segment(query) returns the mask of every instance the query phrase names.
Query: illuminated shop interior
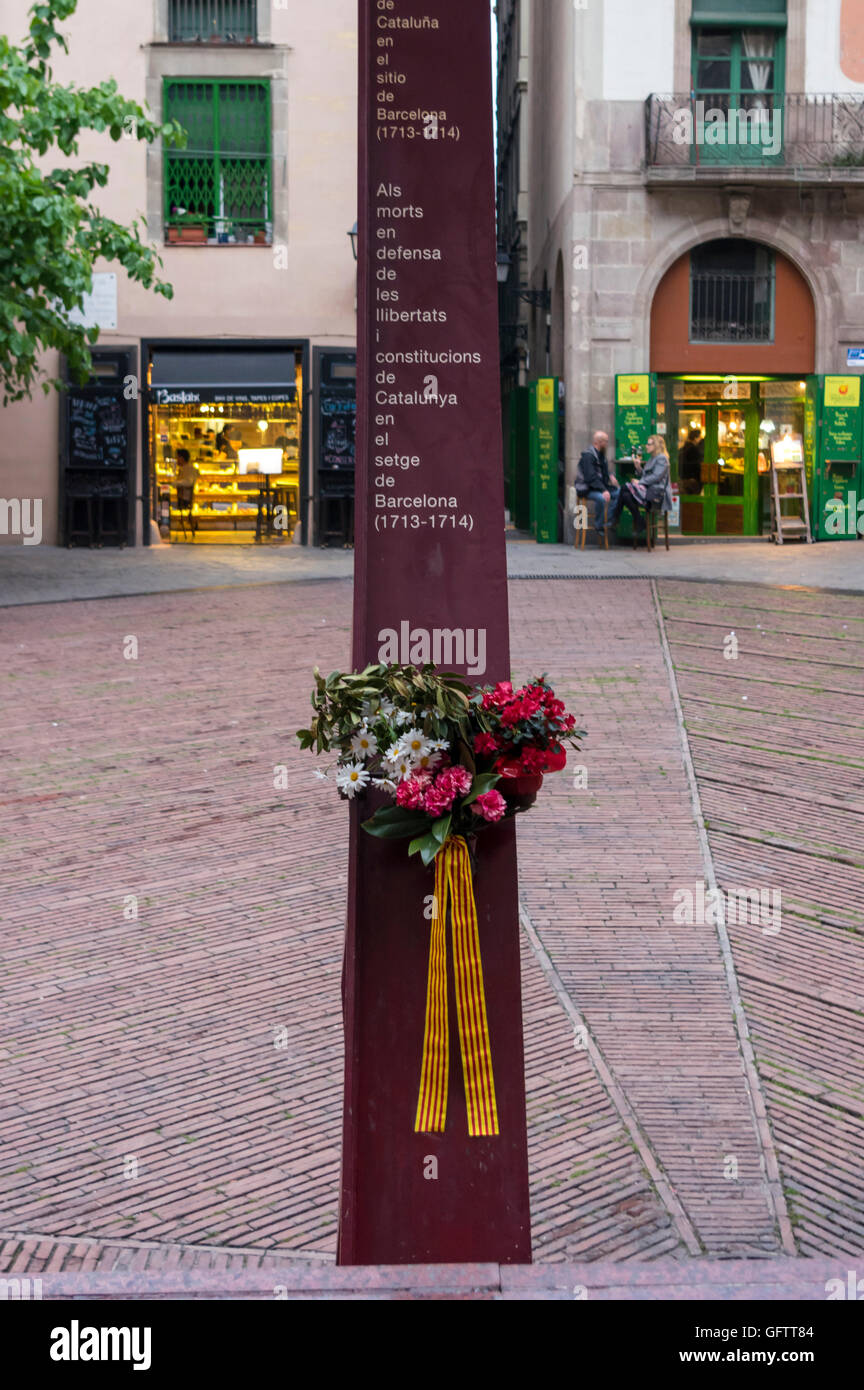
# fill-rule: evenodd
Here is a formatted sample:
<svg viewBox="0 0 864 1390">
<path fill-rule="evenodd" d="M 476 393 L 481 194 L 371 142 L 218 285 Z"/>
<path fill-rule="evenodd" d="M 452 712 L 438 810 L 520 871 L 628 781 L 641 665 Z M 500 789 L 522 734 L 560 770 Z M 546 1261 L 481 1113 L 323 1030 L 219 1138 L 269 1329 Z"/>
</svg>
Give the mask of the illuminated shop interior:
<svg viewBox="0 0 864 1390">
<path fill-rule="evenodd" d="M 254 393 L 244 389 L 211 391 L 198 390 L 199 400 L 192 402 L 151 403 L 149 413 L 150 458 L 155 487 L 157 523 L 163 539 L 182 544 L 238 544 L 260 542 L 277 545 L 291 544 L 300 521 L 300 471 L 302 432 L 302 365 L 297 361 L 295 387 L 283 387 L 285 399 L 274 399 L 278 392 Z"/>
</svg>

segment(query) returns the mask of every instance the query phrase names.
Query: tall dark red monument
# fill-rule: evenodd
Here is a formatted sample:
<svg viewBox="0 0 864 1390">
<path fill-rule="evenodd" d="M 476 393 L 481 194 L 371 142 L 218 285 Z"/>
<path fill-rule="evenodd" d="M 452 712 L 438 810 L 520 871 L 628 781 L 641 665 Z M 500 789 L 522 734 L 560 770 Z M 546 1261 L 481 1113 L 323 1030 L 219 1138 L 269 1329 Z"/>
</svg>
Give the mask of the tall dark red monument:
<svg viewBox="0 0 864 1390">
<path fill-rule="evenodd" d="M 354 636 L 354 668 L 378 661 L 418 662 L 429 652 L 477 684 L 510 677 L 498 357 L 490 32 L 488 0 L 360 0 L 359 349 Z M 341 1264 L 531 1260 L 521 1008 L 515 833 L 510 820 L 481 835 L 474 882 L 499 1133 L 469 1136 L 451 968 L 449 1095 L 444 1133 L 416 1133 L 431 925 L 423 909 L 433 891 L 433 873 L 407 857 L 405 844 L 372 839 L 359 829 L 369 810 L 352 806 L 348 922 L 343 986 L 346 1042 L 345 1106 L 339 1252 Z"/>
</svg>

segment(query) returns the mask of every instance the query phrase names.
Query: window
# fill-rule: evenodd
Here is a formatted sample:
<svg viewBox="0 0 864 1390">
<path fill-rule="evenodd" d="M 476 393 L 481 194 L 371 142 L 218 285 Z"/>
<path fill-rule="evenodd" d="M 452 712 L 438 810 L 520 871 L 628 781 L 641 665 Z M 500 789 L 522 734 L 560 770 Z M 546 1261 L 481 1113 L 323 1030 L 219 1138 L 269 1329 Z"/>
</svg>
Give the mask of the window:
<svg viewBox="0 0 864 1390">
<path fill-rule="evenodd" d="M 695 102 L 704 103 L 705 130 L 693 158 L 700 163 L 781 163 L 784 116 L 786 0 L 693 0 L 691 86 Z"/>
<path fill-rule="evenodd" d="M 727 104 L 719 100 L 716 105 L 741 104 L 746 110 L 770 104 L 770 97 L 783 89 L 782 73 L 778 72 L 778 61 L 782 48 L 782 35 L 771 29 L 710 29 L 694 30 L 694 87 L 697 97 L 727 97 Z"/>
<path fill-rule="evenodd" d="M 187 131 L 187 148 L 165 150 L 165 224 L 167 241 L 221 244 L 272 242 L 271 116 L 269 83 L 265 81 L 218 81 L 166 79 L 164 90 L 164 119 L 176 121 Z"/>
<path fill-rule="evenodd" d="M 257 0 L 170 0 L 169 32 L 170 42 L 255 42 L 257 38 Z"/>
<path fill-rule="evenodd" d="M 724 239 L 704 244 L 690 252 L 691 295 L 690 342 L 770 343 L 774 336 L 774 254 L 769 248 L 739 239 Z"/>
</svg>

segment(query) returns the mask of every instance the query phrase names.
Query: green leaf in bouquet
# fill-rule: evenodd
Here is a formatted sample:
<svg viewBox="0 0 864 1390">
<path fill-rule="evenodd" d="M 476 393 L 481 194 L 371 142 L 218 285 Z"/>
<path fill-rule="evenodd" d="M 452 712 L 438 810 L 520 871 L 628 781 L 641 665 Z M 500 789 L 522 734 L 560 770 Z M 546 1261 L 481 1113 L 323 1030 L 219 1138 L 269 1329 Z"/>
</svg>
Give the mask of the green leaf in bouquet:
<svg viewBox="0 0 864 1390">
<path fill-rule="evenodd" d="M 466 806 L 471 804 L 479 797 L 495 787 L 501 779 L 499 774 L 491 773 L 487 774 L 482 774 L 476 777 L 470 793 L 463 800 L 463 805 Z"/>
<path fill-rule="evenodd" d="M 430 833 L 437 841 L 441 846 L 445 841 L 449 834 L 452 821 L 452 813 L 448 813 L 447 815 L 440 818 L 433 823 Z"/>
<path fill-rule="evenodd" d="M 413 839 L 409 847 L 409 855 L 420 853 L 424 866 L 428 867 L 441 849 L 443 842 L 439 841 L 433 833 Z"/>
<path fill-rule="evenodd" d="M 426 814 L 405 810 L 404 808 L 391 806 L 382 809 L 367 821 L 362 823 L 362 828 L 368 833 L 378 838 L 387 839 L 400 839 L 412 837 L 429 831 L 429 818 Z"/>
</svg>

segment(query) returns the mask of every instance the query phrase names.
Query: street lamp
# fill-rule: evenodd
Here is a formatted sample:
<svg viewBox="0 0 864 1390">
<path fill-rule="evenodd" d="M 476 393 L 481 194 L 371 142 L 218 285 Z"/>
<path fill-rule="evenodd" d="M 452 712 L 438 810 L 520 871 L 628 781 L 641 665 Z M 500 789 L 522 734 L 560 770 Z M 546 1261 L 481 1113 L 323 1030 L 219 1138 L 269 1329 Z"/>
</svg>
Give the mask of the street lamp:
<svg viewBox="0 0 864 1390">
<path fill-rule="evenodd" d="M 358 222 L 355 222 L 352 228 L 347 234 L 351 242 L 352 252 L 355 263 L 358 259 Z"/>
<path fill-rule="evenodd" d="M 505 250 L 499 249 L 497 253 L 497 278 L 498 284 L 503 286 L 507 283 L 512 262 L 509 253 Z"/>
</svg>

